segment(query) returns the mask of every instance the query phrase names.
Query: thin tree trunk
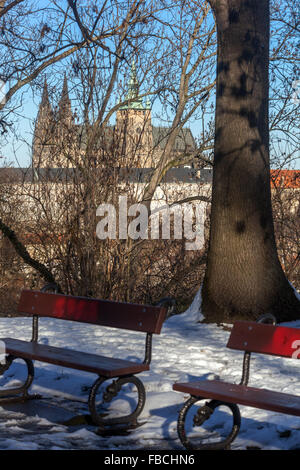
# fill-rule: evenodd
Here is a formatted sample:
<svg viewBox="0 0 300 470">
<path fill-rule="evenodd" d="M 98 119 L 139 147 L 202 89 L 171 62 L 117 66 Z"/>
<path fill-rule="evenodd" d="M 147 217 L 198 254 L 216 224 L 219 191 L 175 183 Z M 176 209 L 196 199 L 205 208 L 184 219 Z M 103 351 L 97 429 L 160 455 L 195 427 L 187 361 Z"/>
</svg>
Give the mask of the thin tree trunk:
<svg viewBox="0 0 300 470">
<path fill-rule="evenodd" d="M 48 268 L 43 264 L 36 260 L 31 257 L 24 244 L 20 242 L 20 241 L 14 231 L 11 229 L 0 219 L 0 229 L 5 237 L 8 239 L 15 249 L 18 255 L 22 258 L 25 263 L 33 268 L 40 273 L 40 274 L 44 279 L 47 283 L 56 284 L 58 292 L 62 292 L 61 288 Z"/>
<path fill-rule="evenodd" d="M 232 320 L 237 317 L 254 319 L 263 313 L 270 312 L 276 315 L 277 320 L 291 320 L 300 318 L 300 305 L 282 270 L 278 257 L 275 240 L 271 205 L 269 151 L 268 105 L 269 19 L 269 0 L 222 0 L 211 2 L 217 22 L 218 35 L 217 90 L 216 106 L 215 153 L 212 198 L 211 225 L 208 260 L 202 293 L 203 298 L 202 311 L 207 321 L 221 321 Z"/>
</svg>

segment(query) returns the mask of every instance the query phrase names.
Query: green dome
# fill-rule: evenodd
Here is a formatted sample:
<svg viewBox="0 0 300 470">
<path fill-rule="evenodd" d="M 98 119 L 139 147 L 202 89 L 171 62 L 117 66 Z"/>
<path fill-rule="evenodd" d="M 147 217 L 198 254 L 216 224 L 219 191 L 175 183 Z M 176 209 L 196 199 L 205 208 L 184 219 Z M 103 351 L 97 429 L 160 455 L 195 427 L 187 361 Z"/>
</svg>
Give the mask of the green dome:
<svg viewBox="0 0 300 470">
<path fill-rule="evenodd" d="M 120 107 L 121 110 L 127 110 L 131 109 L 140 110 L 151 109 L 151 104 L 148 99 L 145 107 L 143 103 L 143 99 L 139 95 L 139 85 L 137 80 L 135 63 L 136 62 L 132 61 L 130 77 L 128 84 L 128 92 L 125 99 L 129 101 Z"/>
</svg>

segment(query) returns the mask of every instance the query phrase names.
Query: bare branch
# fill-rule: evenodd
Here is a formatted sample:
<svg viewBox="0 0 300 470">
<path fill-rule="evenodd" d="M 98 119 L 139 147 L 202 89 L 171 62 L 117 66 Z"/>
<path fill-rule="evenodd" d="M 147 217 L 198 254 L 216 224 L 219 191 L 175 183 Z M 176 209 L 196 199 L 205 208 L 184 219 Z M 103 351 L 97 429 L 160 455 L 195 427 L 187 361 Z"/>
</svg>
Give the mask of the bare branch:
<svg viewBox="0 0 300 470">
<path fill-rule="evenodd" d="M 11 3 L 6 6 L 5 5 L 5 1 L 7 0 L 1 0 L 0 3 L 0 19 L 5 15 L 13 8 L 17 5 L 23 2 L 25 1 L 23 0 L 15 0 L 11 2 Z"/>
</svg>

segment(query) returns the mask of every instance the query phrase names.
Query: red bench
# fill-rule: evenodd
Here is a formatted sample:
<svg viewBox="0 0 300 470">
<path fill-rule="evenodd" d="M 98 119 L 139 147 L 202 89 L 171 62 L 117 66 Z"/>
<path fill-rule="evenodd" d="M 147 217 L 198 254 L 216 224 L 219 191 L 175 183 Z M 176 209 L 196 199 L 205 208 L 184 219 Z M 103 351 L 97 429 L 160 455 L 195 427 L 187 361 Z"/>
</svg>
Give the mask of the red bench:
<svg viewBox="0 0 300 470">
<path fill-rule="evenodd" d="M 28 375 L 24 384 L 17 388 L 0 391 L 0 403 L 35 398 L 28 394 L 28 389 L 32 383 L 34 376 L 33 360 L 44 362 L 97 374 L 98 377 L 91 389 L 88 404 L 93 422 L 103 429 L 107 426 L 119 425 L 119 424 L 131 426 L 137 424 L 137 418 L 145 405 L 145 390 L 143 384 L 135 375 L 150 369 L 152 341 L 152 335 L 160 333 L 167 311 L 163 306 L 154 306 L 133 304 L 72 296 L 39 291 L 23 290 L 19 302 L 18 310 L 23 313 L 33 315 L 33 328 L 31 341 L 11 338 L 1 338 L 1 344 L 5 346 L 6 362 L 0 366 L 0 373 L 4 373 L 15 359 L 20 358 L 27 363 Z M 145 356 L 144 360 L 139 362 L 118 358 L 113 358 L 85 352 L 51 346 L 38 343 L 38 317 L 53 317 L 53 318 L 141 332 L 146 333 Z M 118 378 L 110 383 L 103 394 L 103 401 L 108 402 L 112 400 L 125 384 L 131 383 L 136 387 L 138 394 L 137 405 L 135 410 L 127 416 L 123 416 L 119 418 L 105 418 L 98 413 L 96 407 L 96 395 L 102 383 L 111 378 Z"/>
<path fill-rule="evenodd" d="M 228 449 L 239 432 L 241 419 L 238 405 L 244 405 L 257 408 L 296 416 L 300 416 L 300 396 L 288 394 L 266 389 L 256 388 L 248 386 L 250 366 L 250 353 L 260 353 L 289 358 L 300 359 L 300 329 L 252 322 L 238 321 L 233 326 L 227 347 L 232 349 L 245 351 L 244 355 L 242 379 L 240 384 L 234 384 L 217 380 L 204 380 L 186 383 L 177 383 L 172 386 L 174 390 L 190 394 L 189 398 L 180 411 L 178 419 L 178 434 L 183 445 L 188 449 L 194 450 L 205 449 Z M 211 399 L 200 408 L 194 417 L 194 426 L 201 426 L 212 414 L 217 407 L 224 405 L 230 409 L 233 415 L 233 426 L 227 438 L 220 442 L 195 445 L 187 436 L 186 427 L 187 413 L 196 402 L 205 399 Z"/>
</svg>

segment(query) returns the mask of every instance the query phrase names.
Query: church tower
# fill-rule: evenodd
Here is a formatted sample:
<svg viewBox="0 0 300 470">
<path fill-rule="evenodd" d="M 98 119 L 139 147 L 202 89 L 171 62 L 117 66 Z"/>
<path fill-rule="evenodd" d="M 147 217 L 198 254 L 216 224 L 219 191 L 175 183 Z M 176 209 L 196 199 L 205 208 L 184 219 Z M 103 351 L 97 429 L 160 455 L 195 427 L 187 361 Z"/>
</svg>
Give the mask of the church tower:
<svg viewBox="0 0 300 470">
<path fill-rule="evenodd" d="M 62 90 L 61 97 L 58 105 L 57 120 L 60 124 L 68 128 L 72 127 L 73 120 L 73 116 L 71 108 L 71 101 L 69 97 L 68 85 L 67 80 L 66 74 L 65 73 L 64 78 Z"/>
<path fill-rule="evenodd" d="M 34 129 L 32 163 L 33 167 L 50 168 L 72 167 L 76 166 L 75 158 L 78 158 L 78 150 L 77 146 L 76 133 L 69 95 L 67 79 L 65 74 L 60 100 L 57 109 L 53 112 L 49 99 L 47 81 L 45 80 L 42 97 Z"/>
<path fill-rule="evenodd" d="M 57 151 L 57 155 L 55 156 L 56 166 L 65 168 L 77 166 L 78 150 L 77 145 L 76 132 L 74 123 L 74 119 L 71 107 L 71 101 L 69 95 L 68 84 L 66 75 L 65 73 L 61 95 L 58 105 L 58 108 L 56 114 L 56 130 L 55 128 Z"/>
<path fill-rule="evenodd" d="M 152 167 L 152 153 L 153 145 L 151 115 L 151 106 L 149 100 L 144 106 L 143 101 L 139 94 L 139 86 L 137 78 L 135 62 L 132 62 L 130 77 L 128 84 L 128 91 L 126 97 L 126 103 L 118 109 L 116 119 L 116 130 L 120 145 L 120 166 L 126 166 L 140 168 Z"/>
<path fill-rule="evenodd" d="M 55 117 L 49 99 L 47 82 L 45 79 L 41 103 L 40 104 L 38 113 L 35 124 L 33 140 L 32 159 L 32 164 L 34 168 L 49 166 L 49 161 L 51 158 L 52 151 L 55 144 Z"/>
</svg>

